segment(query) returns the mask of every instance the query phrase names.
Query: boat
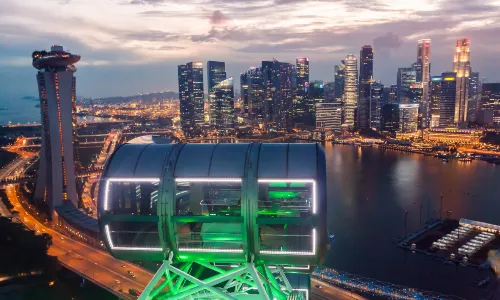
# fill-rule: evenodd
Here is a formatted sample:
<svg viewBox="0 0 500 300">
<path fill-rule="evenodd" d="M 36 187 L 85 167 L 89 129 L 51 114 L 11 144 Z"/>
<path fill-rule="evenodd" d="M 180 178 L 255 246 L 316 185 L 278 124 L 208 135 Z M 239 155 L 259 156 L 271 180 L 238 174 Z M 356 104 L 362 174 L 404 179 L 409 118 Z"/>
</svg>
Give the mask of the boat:
<svg viewBox="0 0 500 300">
<path fill-rule="evenodd" d="M 463 162 L 471 162 L 472 160 L 472 158 L 470 157 L 462 157 L 458 159 L 458 161 Z"/>
<path fill-rule="evenodd" d="M 450 161 L 448 159 L 444 158 L 442 160 L 443 163 L 447 163 Z"/>
</svg>

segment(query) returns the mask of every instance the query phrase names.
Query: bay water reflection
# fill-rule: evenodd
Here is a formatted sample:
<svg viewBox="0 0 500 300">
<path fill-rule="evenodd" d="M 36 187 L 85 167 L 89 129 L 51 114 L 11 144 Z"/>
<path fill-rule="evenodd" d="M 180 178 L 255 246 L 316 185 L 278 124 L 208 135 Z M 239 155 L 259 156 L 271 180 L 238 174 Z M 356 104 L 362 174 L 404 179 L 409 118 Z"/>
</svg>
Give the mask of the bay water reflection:
<svg viewBox="0 0 500 300">
<path fill-rule="evenodd" d="M 327 144 L 323 146 L 326 152 L 328 193 L 328 220 L 329 234 L 335 234 L 335 239 L 325 261 L 324 265 L 343 271 L 411 287 L 459 296 L 469 299 L 477 299 L 484 291 L 472 286 L 472 281 L 492 271 L 481 271 L 468 267 L 458 267 L 454 265 L 446 265 L 423 254 L 413 254 L 397 247 L 393 242 L 394 237 L 404 236 L 404 215 L 407 210 L 407 229 L 409 234 L 424 226 L 426 220 L 437 217 L 441 214 L 453 218 L 466 218 L 500 225 L 500 167 L 479 160 L 467 163 L 451 160 L 448 164 L 434 158 L 420 155 L 372 148 Z M 443 207 L 441 211 L 441 193 L 443 197 Z"/>
</svg>

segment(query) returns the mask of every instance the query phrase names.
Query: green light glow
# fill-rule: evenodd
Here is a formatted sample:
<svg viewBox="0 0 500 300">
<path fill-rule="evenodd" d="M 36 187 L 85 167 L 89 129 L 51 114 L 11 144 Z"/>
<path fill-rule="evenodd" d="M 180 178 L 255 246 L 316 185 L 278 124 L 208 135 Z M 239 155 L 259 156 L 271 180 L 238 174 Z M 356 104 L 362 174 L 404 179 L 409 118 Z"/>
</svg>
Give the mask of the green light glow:
<svg viewBox="0 0 500 300">
<path fill-rule="evenodd" d="M 300 192 L 296 192 L 280 191 L 269 191 L 269 199 L 288 199 L 298 197 L 296 196 L 300 195 Z"/>
<path fill-rule="evenodd" d="M 286 182 L 271 182 L 270 184 L 269 182 L 269 187 L 285 187 L 287 186 Z"/>
</svg>

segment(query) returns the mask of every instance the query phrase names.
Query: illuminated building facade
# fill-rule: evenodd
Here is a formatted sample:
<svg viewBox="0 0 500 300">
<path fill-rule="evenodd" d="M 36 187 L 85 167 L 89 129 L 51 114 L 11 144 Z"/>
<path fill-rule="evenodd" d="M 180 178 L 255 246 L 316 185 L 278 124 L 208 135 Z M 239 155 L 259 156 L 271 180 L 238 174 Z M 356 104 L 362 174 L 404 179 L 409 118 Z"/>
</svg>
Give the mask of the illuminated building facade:
<svg viewBox="0 0 500 300">
<path fill-rule="evenodd" d="M 440 103 L 441 83 L 442 77 L 440 76 L 432 76 L 430 84 L 430 127 L 432 128 L 437 127 L 439 126 L 440 110 Z"/>
<path fill-rule="evenodd" d="M 341 103 L 333 102 L 335 103 L 320 103 L 316 104 L 316 129 L 323 130 L 331 130 L 337 133 L 341 133 L 342 117 L 342 107 Z"/>
<path fill-rule="evenodd" d="M 350 129 L 353 129 L 355 125 L 355 113 L 357 108 L 358 98 L 358 81 L 357 58 L 354 56 L 356 55 L 348 54 L 342 64 L 345 66 L 345 80 L 343 98 L 343 126 L 344 126 Z"/>
<path fill-rule="evenodd" d="M 425 142 L 440 143 L 455 144 L 468 145 L 472 145 L 480 143 L 480 139 L 482 136 L 482 132 L 474 129 L 468 129 L 446 128 L 434 128 L 424 131 L 423 137 Z"/>
<path fill-rule="evenodd" d="M 37 183 L 34 197 L 39 201 L 45 201 L 51 210 L 69 201 L 77 208 L 79 200 L 76 187 L 75 167 L 77 152 L 77 144 L 76 131 L 77 127 L 76 116 L 76 80 L 74 76 L 76 69 L 73 64 L 80 60 L 80 56 L 64 51 L 63 47 L 54 45 L 50 52 L 42 51 L 33 51 L 33 66 L 38 70 L 37 79 L 40 101 L 42 132 L 41 136 L 42 140 L 40 155 L 40 165 L 37 177 Z"/>
<path fill-rule="evenodd" d="M 207 64 L 207 70 L 208 88 L 208 92 L 209 94 L 213 86 L 226 79 L 225 62 L 212 61 L 208 61 Z"/>
<path fill-rule="evenodd" d="M 373 82 L 373 57 L 374 53 L 373 49 L 370 45 L 366 45 L 362 47 L 360 53 L 360 57 L 359 64 L 360 62 L 359 73 L 359 93 L 357 115 L 358 121 L 358 125 L 360 129 L 366 129 L 370 127 L 371 113 L 371 85 Z"/>
<path fill-rule="evenodd" d="M 370 128 L 374 130 L 380 130 L 380 125 L 381 109 L 385 103 L 384 100 L 384 87 L 382 83 L 378 82 L 373 82 L 371 86 L 370 107 Z"/>
<path fill-rule="evenodd" d="M 481 102 L 481 106 L 480 110 L 482 113 L 483 124 L 489 124 L 493 125 L 500 126 L 500 83 L 485 83 L 482 85 Z M 487 115 L 487 118 L 483 117 Z"/>
<path fill-rule="evenodd" d="M 457 87 L 456 72 L 446 72 L 441 75 L 440 97 L 439 106 L 439 127 L 451 127 L 456 125 L 455 121 L 456 97 Z"/>
<path fill-rule="evenodd" d="M 224 80 L 213 86 L 210 92 L 209 98 L 210 108 L 210 124 L 220 131 L 234 129 L 235 116 L 234 115 L 234 95 L 233 78 L 231 77 Z"/>
<path fill-rule="evenodd" d="M 264 84 L 264 98 L 267 104 L 267 111 L 269 118 L 270 125 L 278 130 L 287 130 L 292 128 L 293 124 L 293 103 L 295 96 L 294 81 L 295 67 L 294 65 L 273 60 L 274 61 L 262 61 Z"/>
<path fill-rule="evenodd" d="M 296 93 L 294 103 L 295 116 L 294 117 L 296 123 L 304 123 L 310 125 L 314 121 L 311 118 L 312 111 L 310 105 L 313 102 L 308 99 L 309 71 L 309 61 L 307 57 L 303 58 L 296 58 Z"/>
<path fill-rule="evenodd" d="M 334 83 L 335 87 L 334 88 L 335 97 L 335 102 L 338 102 L 343 103 L 343 99 L 345 84 L 345 66 L 343 63 L 340 65 L 336 65 L 335 68 Z"/>
<path fill-rule="evenodd" d="M 469 91 L 469 96 L 468 105 L 467 120 L 470 122 L 475 122 L 477 117 L 478 107 L 480 102 L 481 94 L 481 84 L 479 74 L 479 72 L 470 72 Z"/>
<path fill-rule="evenodd" d="M 431 83 L 430 68 L 431 39 L 422 39 L 418 41 L 417 48 L 417 61 L 421 66 L 421 73 L 417 75 L 417 81 L 422 83 L 422 106 L 421 110 L 423 113 L 423 122 L 426 128 L 430 126 L 431 119 L 430 114 L 431 101 L 430 96 L 430 91 L 429 87 Z"/>
<path fill-rule="evenodd" d="M 264 88 L 264 101 L 266 109 L 266 116 L 265 120 L 266 124 L 270 124 L 272 121 L 272 117 L 274 113 L 273 100 L 274 95 L 276 91 L 276 88 L 272 77 L 276 77 L 276 68 L 274 68 L 274 61 L 262 61 L 263 84 Z"/>
<path fill-rule="evenodd" d="M 179 95 L 180 105 L 180 118 L 182 130 L 183 130 L 185 135 L 190 135 L 196 129 L 200 127 L 204 122 L 204 97 L 203 74 L 203 63 L 201 62 L 190 62 L 184 65 L 179 65 L 178 68 Z"/>
<path fill-rule="evenodd" d="M 456 97 L 454 113 L 454 123 L 459 124 L 463 123 L 467 121 L 468 101 L 469 91 L 470 69 L 470 39 L 462 39 L 457 41 L 454 55 L 453 70 L 456 74 Z"/>
<path fill-rule="evenodd" d="M 416 72 L 411 68 L 398 68 L 397 79 L 397 103 L 411 103 L 411 97 L 412 99 L 411 91 L 411 87 L 416 85 Z"/>
<path fill-rule="evenodd" d="M 331 82 L 325 82 L 324 84 L 324 88 L 325 102 L 327 103 L 331 103 L 335 102 L 335 82 L 333 81 Z"/>
<path fill-rule="evenodd" d="M 245 73 L 241 75 L 241 84 L 242 98 L 244 93 L 247 100 L 249 118 L 258 122 L 262 124 L 265 120 L 266 112 L 266 107 L 264 99 L 264 81 L 262 68 L 257 68 L 253 67 Z"/>
<path fill-rule="evenodd" d="M 248 72 L 240 74 L 240 91 L 242 104 L 243 106 L 241 110 L 243 117 L 248 118 L 249 116 L 249 91 L 248 76 Z"/>
<path fill-rule="evenodd" d="M 399 120 L 398 133 L 413 133 L 417 132 L 418 128 L 419 104 L 414 103 L 412 104 L 399 104 Z"/>
</svg>

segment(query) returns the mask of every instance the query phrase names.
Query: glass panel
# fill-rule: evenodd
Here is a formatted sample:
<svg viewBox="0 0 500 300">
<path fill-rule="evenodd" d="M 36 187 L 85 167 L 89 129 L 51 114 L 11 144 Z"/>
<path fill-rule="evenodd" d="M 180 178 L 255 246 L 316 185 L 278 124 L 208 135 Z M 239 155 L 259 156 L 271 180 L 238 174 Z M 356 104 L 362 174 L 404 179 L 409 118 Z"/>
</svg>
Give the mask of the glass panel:
<svg viewBox="0 0 500 300">
<path fill-rule="evenodd" d="M 261 246 L 260 247 L 261 252 L 267 250 L 267 251 L 292 252 L 313 252 L 313 231 L 311 225 L 281 224 L 276 225 L 274 224 L 261 224 L 259 227 L 259 237 Z"/>
<path fill-rule="evenodd" d="M 279 182 L 266 183 L 260 182 L 259 185 L 259 201 L 258 206 L 259 210 L 258 215 L 268 217 L 306 217 L 311 216 L 312 211 L 313 183 Z"/>
<path fill-rule="evenodd" d="M 177 229 L 176 233 L 177 239 L 177 244 L 180 250 L 188 248 L 191 249 L 195 248 L 198 249 L 242 249 L 243 244 L 242 239 L 242 224 L 213 223 L 192 222 L 194 223 L 177 223 Z"/>
<path fill-rule="evenodd" d="M 111 212 L 116 215 L 119 214 L 146 215 L 156 215 L 157 213 L 158 190 L 159 182 L 110 182 L 110 187 L 108 196 L 108 200 L 111 206 Z"/>
<path fill-rule="evenodd" d="M 161 247 L 160 244 L 158 229 L 158 223 L 154 222 L 112 222 L 110 225 L 110 233 L 114 247 Z"/>
<path fill-rule="evenodd" d="M 176 182 L 176 215 L 187 216 L 191 215 L 198 216 L 206 215 L 221 216 L 241 216 L 241 182 Z"/>
</svg>

